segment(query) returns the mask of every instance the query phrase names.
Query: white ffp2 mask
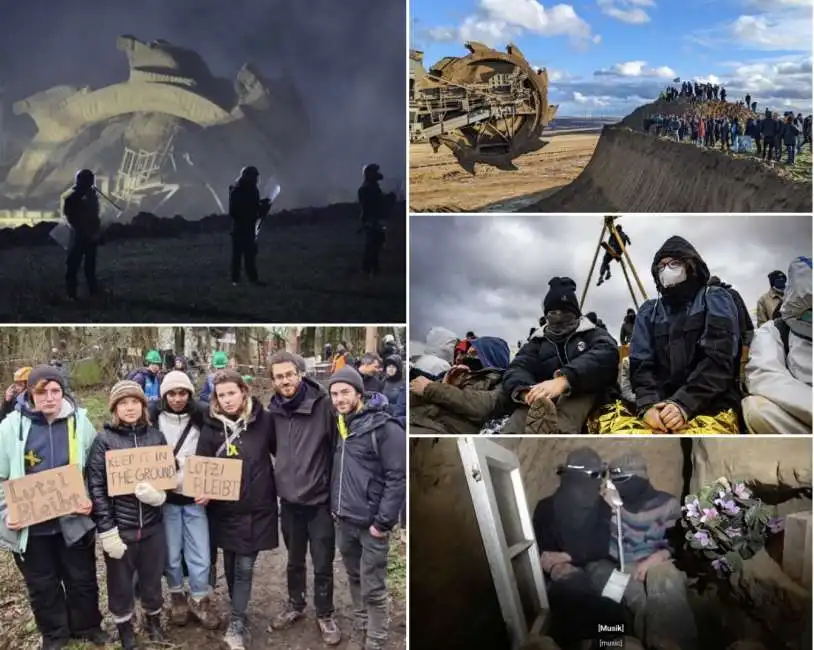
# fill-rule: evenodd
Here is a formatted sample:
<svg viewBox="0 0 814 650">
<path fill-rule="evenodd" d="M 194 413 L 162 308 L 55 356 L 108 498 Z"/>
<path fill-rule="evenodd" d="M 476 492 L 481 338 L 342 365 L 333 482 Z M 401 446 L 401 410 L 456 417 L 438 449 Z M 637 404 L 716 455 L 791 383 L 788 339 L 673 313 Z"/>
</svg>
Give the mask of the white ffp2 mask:
<svg viewBox="0 0 814 650">
<path fill-rule="evenodd" d="M 683 282 L 687 279 L 686 268 L 682 265 L 677 267 L 665 266 L 659 270 L 659 278 L 661 285 L 665 288 L 671 287 Z"/>
</svg>

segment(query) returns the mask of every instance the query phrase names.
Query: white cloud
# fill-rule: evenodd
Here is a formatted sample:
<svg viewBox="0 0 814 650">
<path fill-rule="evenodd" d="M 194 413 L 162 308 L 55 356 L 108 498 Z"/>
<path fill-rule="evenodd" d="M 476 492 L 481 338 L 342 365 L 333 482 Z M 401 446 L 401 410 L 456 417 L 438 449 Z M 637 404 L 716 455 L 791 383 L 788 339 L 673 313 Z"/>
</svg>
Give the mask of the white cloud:
<svg viewBox="0 0 814 650">
<path fill-rule="evenodd" d="M 655 7 L 655 0 L 597 0 L 597 4 L 604 14 L 621 21 L 631 24 L 644 24 L 651 20 L 649 14 L 641 7 Z"/>
<path fill-rule="evenodd" d="M 492 46 L 502 45 L 524 33 L 529 33 L 547 37 L 566 36 L 576 43 L 584 44 L 590 42 L 599 43 L 599 35 L 594 35 L 589 24 L 579 16 L 571 5 L 559 4 L 547 8 L 536 0 L 479 0 L 477 12 L 465 18 L 458 27 L 434 27 L 428 30 L 428 36 L 435 41 L 480 41 Z"/>
<path fill-rule="evenodd" d="M 720 47 L 774 51 L 811 51 L 812 41 L 812 0 L 776 0 L 766 3 L 746 2 L 747 13 L 740 15 L 730 22 L 718 25 L 710 29 L 699 30 L 689 37 L 696 42 L 707 47 Z"/>
<path fill-rule="evenodd" d="M 608 68 L 599 70 L 593 73 L 597 76 L 632 77 L 656 77 L 668 79 L 673 79 L 676 75 L 673 69 L 667 66 L 660 66 L 656 68 L 647 68 L 647 61 L 630 61 L 615 64 Z"/>
</svg>

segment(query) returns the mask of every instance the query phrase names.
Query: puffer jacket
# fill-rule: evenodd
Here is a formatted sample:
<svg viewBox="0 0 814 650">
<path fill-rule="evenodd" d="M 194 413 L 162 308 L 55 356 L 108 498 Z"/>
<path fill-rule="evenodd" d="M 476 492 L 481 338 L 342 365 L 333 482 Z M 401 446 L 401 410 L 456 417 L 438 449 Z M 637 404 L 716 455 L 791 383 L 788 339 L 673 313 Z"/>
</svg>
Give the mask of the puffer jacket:
<svg viewBox="0 0 814 650">
<path fill-rule="evenodd" d="M 87 482 L 89 494 L 93 504 L 93 518 L 100 534 L 117 527 L 120 535 L 124 541 L 134 541 L 148 536 L 154 532 L 156 527 L 162 524 L 162 509 L 144 504 L 132 494 L 110 497 L 108 493 L 105 453 L 109 450 L 120 450 L 141 447 L 162 446 L 167 444 L 164 434 L 156 428 L 142 424 L 133 426 L 122 425 L 116 426 L 108 424 L 97 436 L 91 448 L 87 471 Z"/>
<path fill-rule="evenodd" d="M 406 437 L 404 429 L 397 420 L 387 413 L 387 400 L 382 394 L 373 393 L 365 396 L 361 410 L 347 416 L 339 416 L 338 425 L 339 431 L 332 475 L 331 508 L 335 516 L 354 525 L 366 528 L 373 524 L 381 532 L 389 531 L 398 523 L 406 492 Z"/>
</svg>

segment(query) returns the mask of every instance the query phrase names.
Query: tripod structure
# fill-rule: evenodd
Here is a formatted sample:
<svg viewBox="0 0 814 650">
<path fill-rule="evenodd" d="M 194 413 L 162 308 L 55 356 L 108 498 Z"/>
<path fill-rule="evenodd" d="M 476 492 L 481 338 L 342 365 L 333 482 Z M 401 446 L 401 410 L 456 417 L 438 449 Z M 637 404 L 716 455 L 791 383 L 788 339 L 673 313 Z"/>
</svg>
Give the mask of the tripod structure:
<svg viewBox="0 0 814 650">
<path fill-rule="evenodd" d="M 640 302 L 628 271 L 628 267 L 634 279 L 641 296 L 642 300 L 648 300 L 646 291 L 628 254 L 624 243 L 616 230 L 614 221 L 619 217 L 611 216 L 605 216 L 603 225 L 599 240 L 586 282 L 580 300 L 580 310 L 582 310 L 593 277 L 600 251 L 604 250 L 617 260 L 621 267 L 635 307 L 638 311 Z M 621 251 L 621 256 L 605 244 L 606 233 L 611 234 L 616 240 Z"/>
</svg>

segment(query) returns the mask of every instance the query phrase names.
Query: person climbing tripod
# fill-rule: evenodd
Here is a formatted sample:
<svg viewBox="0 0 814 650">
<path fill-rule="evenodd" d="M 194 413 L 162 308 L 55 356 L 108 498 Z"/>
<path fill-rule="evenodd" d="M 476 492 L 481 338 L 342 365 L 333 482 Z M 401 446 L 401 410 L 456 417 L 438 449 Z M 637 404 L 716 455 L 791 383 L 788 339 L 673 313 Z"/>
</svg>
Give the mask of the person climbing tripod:
<svg viewBox="0 0 814 650">
<path fill-rule="evenodd" d="M 631 241 L 627 234 L 623 231 L 622 226 L 617 224 L 615 227 L 616 233 L 611 231 L 607 242 L 602 245 L 605 251 L 599 272 L 599 278 L 596 286 L 601 286 L 603 282 L 611 278 L 610 264 L 613 259 L 621 261 L 623 249 L 630 245 Z"/>
</svg>

